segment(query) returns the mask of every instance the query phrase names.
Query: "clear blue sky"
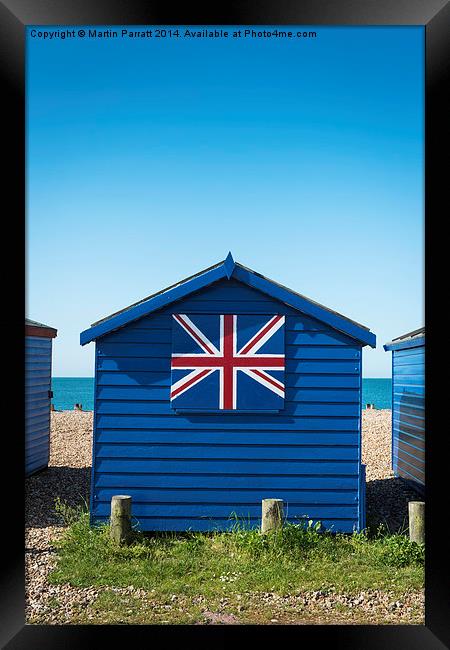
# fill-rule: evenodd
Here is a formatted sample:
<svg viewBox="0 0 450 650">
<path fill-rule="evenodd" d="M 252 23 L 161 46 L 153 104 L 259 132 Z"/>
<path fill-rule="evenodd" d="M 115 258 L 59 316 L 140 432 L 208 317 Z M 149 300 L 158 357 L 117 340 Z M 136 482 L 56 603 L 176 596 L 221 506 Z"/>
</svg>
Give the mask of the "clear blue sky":
<svg viewBox="0 0 450 650">
<path fill-rule="evenodd" d="M 53 376 L 93 376 L 93 344 L 81 348 L 78 334 L 96 320 L 223 259 L 230 249 L 236 260 L 369 327 L 377 336 L 377 350 L 363 349 L 364 377 L 390 377 L 390 353 L 383 352 L 382 343 L 424 324 L 424 104 L 424 31 L 422 27 L 353 28 L 316 27 L 316 39 L 47 39 L 27 38 L 27 316 L 58 328 L 53 354 Z"/>
</svg>

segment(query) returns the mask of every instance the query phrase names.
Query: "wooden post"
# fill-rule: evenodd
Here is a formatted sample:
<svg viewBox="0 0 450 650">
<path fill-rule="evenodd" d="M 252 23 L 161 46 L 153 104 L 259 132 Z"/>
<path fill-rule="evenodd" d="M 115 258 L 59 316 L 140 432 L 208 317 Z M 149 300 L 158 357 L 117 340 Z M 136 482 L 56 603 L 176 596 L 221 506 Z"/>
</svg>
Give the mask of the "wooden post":
<svg viewBox="0 0 450 650">
<path fill-rule="evenodd" d="M 111 500 L 110 536 L 118 545 L 129 544 L 131 533 L 131 496 L 123 495 L 114 495 Z"/>
<path fill-rule="evenodd" d="M 262 515 L 261 532 L 265 533 L 271 530 L 281 528 L 283 523 L 283 499 L 262 499 Z"/>
<path fill-rule="evenodd" d="M 411 501 L 408 503 L 409 525 L 409 534 L 410 540 L 421 544 L 425 544 L 425 503 L 421 501 Z"/>
</svg>

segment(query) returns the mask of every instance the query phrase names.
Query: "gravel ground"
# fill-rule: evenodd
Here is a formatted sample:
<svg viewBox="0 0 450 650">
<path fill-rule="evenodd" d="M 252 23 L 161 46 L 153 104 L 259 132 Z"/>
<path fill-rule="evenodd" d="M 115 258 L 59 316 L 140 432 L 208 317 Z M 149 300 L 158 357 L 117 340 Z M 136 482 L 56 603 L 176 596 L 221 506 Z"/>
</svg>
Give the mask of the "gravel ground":
<svg viewBox="0 0 450 650">
<path fill-rule="evenodd" d="M 65 411 L 51 413 L 51 448 L 49 469 L 26 479 L 26 622 L 53 624 L 70 623 L 78 609 L 92 606 L 102 591 L 128 591 L 108 588 L 75 588 L 68 585 L 48 585 L 47 576 L 56 561 L 53 543 L 63 530 L 53 509 L 56 496 L 73 506 L 89 500 L 93 412 Z M 339 622 L 360 623 L 362 613 L 367 614 L 367 621 L 391 623 L 423 623 L 423 593 L 408 593 L 401 602 L 393 600 L 391 593 L 375 592 L 364 592 L 353 598 L 342 595 L 332 595 L 315 592 L 294 596 L 279 597 L 274 594 L 256 595 L 252 598 L 261 599 L 261 607 L 269 605 L 275 613 L 271 622 L 298 622 L 298 615 L 306 604 L 308 613 L 316 612 L 320 620 L 315 622 L 326 623 L 331 614 L 339 608 Z M 384 522 L 392 533 L 407 525 L 407 502 L 418 498 L 401 480 L 395 478 L 390 468 L 391 458 L 391 410 L 363 410 L 363 433 L 362 462 L 366 464 L 367 523 L 371 525 Z M 205 623 L 237 623 L 233 614 L 222 611 L 212 613 L 205 609 L 204 614 Z M 139 594 L 151 609 L 150 595 L 139 589 Z M 96 623 L 94 614 L 88 616 Z"/>
</svg>

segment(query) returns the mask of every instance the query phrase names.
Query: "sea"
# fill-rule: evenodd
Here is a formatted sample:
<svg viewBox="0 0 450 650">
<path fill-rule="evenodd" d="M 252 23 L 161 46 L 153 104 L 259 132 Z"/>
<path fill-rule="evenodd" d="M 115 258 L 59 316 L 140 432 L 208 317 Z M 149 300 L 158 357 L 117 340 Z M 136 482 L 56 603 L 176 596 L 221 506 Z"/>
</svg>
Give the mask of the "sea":
<svg viewBox="0 0 450 650">
<path fill-rule="evenodd" d="M 56 410 L 73 410 L 76 403 L 81 404 L 83 411 L 92 411 L 94 400 L 94 378 L 88 377 L 52 377 L 52 383 L 53 397 L 52 402 Z M 389 378 L 363 378 L 363 388 L 362 401 L 363 409 L 365 409 L 367 403 L 374 404 L 374 409 L 391 409 L 392 405 L 392 380 Z"/>
</svg>

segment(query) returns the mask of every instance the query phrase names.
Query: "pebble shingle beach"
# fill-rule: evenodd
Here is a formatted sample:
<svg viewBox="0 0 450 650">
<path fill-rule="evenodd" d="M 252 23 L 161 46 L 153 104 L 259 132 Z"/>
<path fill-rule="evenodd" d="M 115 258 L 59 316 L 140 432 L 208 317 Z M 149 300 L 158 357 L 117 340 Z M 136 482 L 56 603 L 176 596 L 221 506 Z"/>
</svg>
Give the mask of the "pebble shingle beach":
<svg viewBox="0 0 450 650">
<path fill-rule="evenodd" d="M 70 623 L 74 608 L 88 605 L 94 602 L 102 588 L 77 588 L 66 585 L 50 585 L 47 581 L 47 576 L 55 561 L 55 553 L 52 543 L 63 530 L 59 519 L 54 510 L 54 502 L 57 497 L 73 506 L 80 504 L 83 499 L 89 504 L 89 485 L 92 449 L 92 412 L 64 411 L 51 413 L 51 440 L 49 469 L 26 479 L 26 620 L 33 623 L 58 624 Z M 394 532 L 407 525 L 407 502 L 418 498 L 400 479 L 394 478 L 391 468 L 391 410 L 363 410 L 363 433 L 362 462 L 366 464 L 367 524 L 372 525 L 383 522 Z M 388 594 L 373 592 L 358 596 L 357 608 L 367 610 L 368 616 L 381 616 L 385 622 L 399 623 L 407 622 L 408 612 L 423 606 L 423 594 L 412 593 L 400 602 L 392 602 Z M 327 609 L 326 596 L 313 594 L 306 595 L 317 607 Z M 49 606 L 56 598 L 59 604 L 57 608 Z"/>
</svg>

